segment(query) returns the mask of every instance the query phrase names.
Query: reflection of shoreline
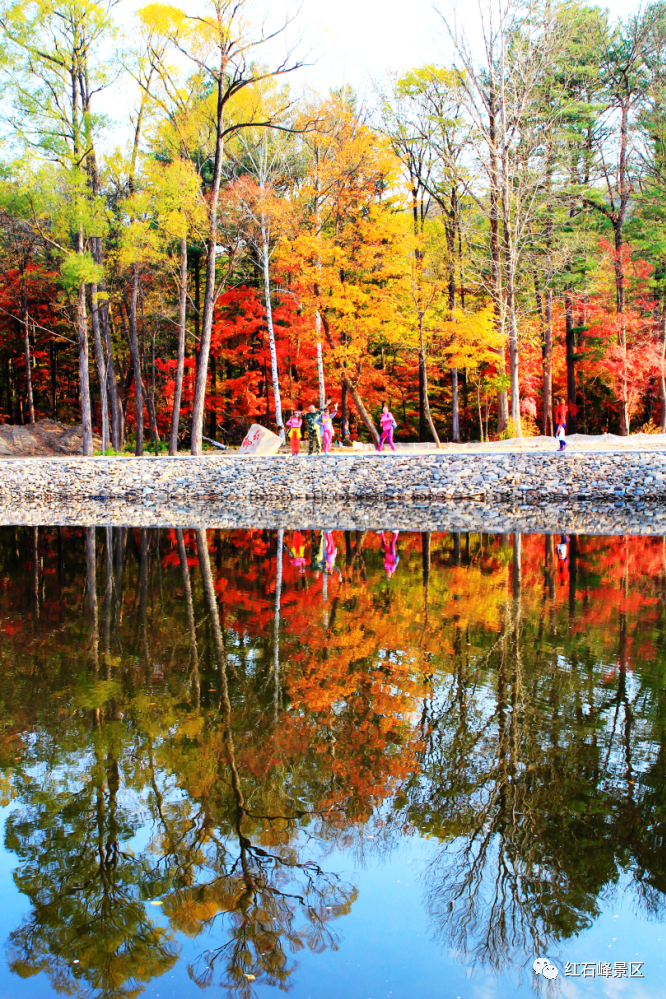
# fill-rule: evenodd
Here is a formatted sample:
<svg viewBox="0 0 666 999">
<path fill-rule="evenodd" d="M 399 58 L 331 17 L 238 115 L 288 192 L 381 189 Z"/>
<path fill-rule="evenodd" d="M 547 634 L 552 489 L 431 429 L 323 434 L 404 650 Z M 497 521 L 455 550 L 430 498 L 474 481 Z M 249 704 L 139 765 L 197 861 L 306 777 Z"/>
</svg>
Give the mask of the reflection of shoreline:
<svg viewBox="0 0 666 999">
<path fill-rule="evenodd" d="M 210 499 L 187 502 L 179 499 L 162 504 L 120 499 L 88 499 L 69 502 L 66 498 L 22 499 L 20 505 L 0 502 L 0 526 L 93 526 L 219 529 L 317 530 L 325 524 L 328 530 L 363 531 L 367 530 L 487 533 L 629 535 L 662 536 L 666 534 L 666 504 L 656 501 L 636 503 L 604 502 L 599 501 L 523 503 L 519 491 L 514 502 L 483 502 L 478 500 L 436 501 L 418 497 L 395 500 L 372 500 L 286 499 L 282 502 L 262 498 L 237 500 Z"/>
</svg>

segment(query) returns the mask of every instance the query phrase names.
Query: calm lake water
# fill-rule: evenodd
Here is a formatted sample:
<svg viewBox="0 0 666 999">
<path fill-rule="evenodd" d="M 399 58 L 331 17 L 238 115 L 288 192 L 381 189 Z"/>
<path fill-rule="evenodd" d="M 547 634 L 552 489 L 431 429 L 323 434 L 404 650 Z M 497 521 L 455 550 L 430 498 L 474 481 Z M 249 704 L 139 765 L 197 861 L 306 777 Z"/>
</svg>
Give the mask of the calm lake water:
<svg viewBox="0 0 666 999">
<path fill-rule="evenodd" d="M 3 824 L 0 889 L 0 999 L 42 999 L 49 996 L 110 997 L 276 996 L 281 989 L 300 999 L 479 999 L 525 995 L 666 997 L 666 539 L 646 538 L 308 532 L 81 529 L 0 528 L 0 810 Z M 538 957 L 548 958 L 549 979 L 532 971 Z"/>
</svg>

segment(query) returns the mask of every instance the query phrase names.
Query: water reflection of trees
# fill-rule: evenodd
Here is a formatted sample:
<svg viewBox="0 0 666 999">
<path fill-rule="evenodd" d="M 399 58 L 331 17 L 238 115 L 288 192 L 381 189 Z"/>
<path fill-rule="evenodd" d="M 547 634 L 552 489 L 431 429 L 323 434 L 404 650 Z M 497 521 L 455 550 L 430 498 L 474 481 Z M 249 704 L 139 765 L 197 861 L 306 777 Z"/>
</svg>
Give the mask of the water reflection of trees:
<svg viewBox="0 0 666 999">
<path fill-rule="evenodd" d="M 350 910 L 356 891 L 330 871 L 326 854 L 336 845 L 363 851 L 365 823 L 375 823 L 373 850 L 415 830 L 442 842 L 426 873 L 427 905 L 437 932 L 469 960 L 503 968 L 588 926 L 622 871 L 631 869 L 637 895 L 649 912 L 662 911 L 664 819 L 663 553 L 651 542 L 571 545 L 566 578 L 556 560 L 553 540 L 402 536 L 398 571 L 388 578 L 376 536 L 346 533 L 339 572 L 326 578 L 318 561 L 302 572 L 276 561 L 283 539 L 267 533 L 152 532 L 110 528 L 102 532 L 13 532 L 0 548 L 4 574 L 16 582 L 0 596 L 3 621 L 15 621 L 3 654 L 2 702 L 14 728 L 0 740 L 0 753 L 14 753 L 21 732 L 33 731 L 11 785 L 18 805 L 7 826 L 7 845 L 19 859 L 15 882 L 31 902 L 31 912 L 9 941 L 10 964 L 19 975 L 47 971 L 55 988 L 73 994 L 138 995 L 146 981 L 168 970 L 177 958 L 176 934 L 214 941 L 188 969 L 199 986 L 217 983 L 248 997 L 257 984 L 287 985 L 299 950 L 337 947 L 335 918 Z"/>
<path fill-rule="evenodd" d="M 177 958 L 174 931 L 194 936 L 213 929 L 220 945 L 203 953 L 189 970 L 200 986 L 221 980 L 232 991 L 250 995 L 255 980 L 284 985 L 294 968 L 293 954 L 305 947 L 318 950 L 338 944 L 332 921 L 350 908 L 356 893 L 307 853 L 307 838 L 298 831 L 311 818 L 308 800 L 294 807 L 293 793 L 281 801 L 278 784 L 253 771 L 252 723 L 273 697 L 255 698 L 266 686 L 263 678 L 248 686 L 227 659 L 205 532 L 197 536 L 198 581 L 192 578 L 182 534 L 175 539 L 183 587 L 188 656 L 181 657 L 167 696 L 156 694 L 156 678 L 164 680 L 164 661 L 151 642 L 156 587 L 150 585 L 155 565 L 155 538 L 118 531 L 103 559 L 99 560 L 93 531 L 84 533 L 86 581 L 81 609 L 87 624 L 74 651 L 64 727 L 40 704 L 40 722 L 12 791 L 21 804 L 8 822 L 6 844 L 19 857 L 16 886 L 31 899 L 32 911 L 8 941 L 11 969 L 24 976 L 46 971 L 55 989 L 72 994 L 139 995 L 145 982 L 168 970 Z M 126 845 L 149 819 L 154 823 L 152 841 L 136 855 Z M 127 550 L 136 557 L 134 583 L 123 600 Z M 167 927 L 150 917 L 148 906 L 159 899 Z M 206 676 L 206 710 L 201 707 L 201 665 Z M 103 579 L 104 604 L 97 602 L 98 568 Z M 240 761 L 235 743 L 234 728 L 243 743 Z M 121 621 L 129 603 L 132 610 L 125 630 Z M 229 690 L 230 669 L 235 689 Z"/>
<path fill-rule="evenodd" d="M 627 620 L 621 616 L 615 631 L 615 668 L 606 676 L 583 642 L 566 639 L 566 660 L 556 636 L 567 620 L 569 633 L 579 612 L 573 584 L 555 606 L 551 539 L 546 539 L 543 584 L 538 608 L 532 590 L 525 606 L 520 541 L 513 545 L 512 585 L 498 636 L 481 654 L 459 644 L 453 654 L 451 677 L 430 701 L 424 720 L 425 743 L 418 782 L 409 793 L 410 816 L 415 826 L 437 834 L 444 844 L 431 862 L 426 875 L 427 903 L 437 933 L 469 961 L 502 970 L 588 928 L 598 914 L 603 896 L 616 885 L 623 871 L 630 871 L 637 895 L 651 912 L 664 912 L 663 804 L 656 808 L 663 771 L 664 719 L 662 667 L 652 676 L 629 678 L 626 659 Z"/>
</svg>

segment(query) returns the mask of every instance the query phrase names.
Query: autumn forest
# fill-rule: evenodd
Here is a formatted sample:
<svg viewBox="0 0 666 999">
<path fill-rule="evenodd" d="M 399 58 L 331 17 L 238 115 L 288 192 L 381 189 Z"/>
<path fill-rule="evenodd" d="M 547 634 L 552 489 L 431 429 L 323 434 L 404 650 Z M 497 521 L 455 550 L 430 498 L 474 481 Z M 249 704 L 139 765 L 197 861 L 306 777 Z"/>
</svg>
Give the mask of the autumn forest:
<svg viewBox="0 0 666 999">
<path fill-rule="evenodd" d="M 568 402 L 568 433 L 666 431 L 666 262 L 665 209 L 666 7 L 656 2 L 618 22 L 596 5 L 513 0 L 499 14 L 488 6 L 474 30 L 438 14 L 441 60 L 377 79 L 362 96 L 346 85 L 321 95 L 302 84 L 312 55 L 300 37 L 298 19 L 262 23 L 246 1 L 207 0 L 199 13 L 159 2 L 140 8 L 129 21 L 113 1 L 4 0 L 0 8 L 3 142 L 0 181 L 0 411 L 3 422 L 23 424 L 47 417 L 83 425 L 83 453 L 92 454 L 94 434 L 115 451 L 202 449 L 204 438 L 237 445 L 252 422 L 281 432 L 289 412 L 329 395 L 339 406 L 344 436 L 375 440 L 381 402 L 388 401 L 403 439 L 455 441 L 552 434 L 555 402 Z M 130 97 L 126 116 L 118 118 L 109 96 L 121 87 Z"/>
</svg>

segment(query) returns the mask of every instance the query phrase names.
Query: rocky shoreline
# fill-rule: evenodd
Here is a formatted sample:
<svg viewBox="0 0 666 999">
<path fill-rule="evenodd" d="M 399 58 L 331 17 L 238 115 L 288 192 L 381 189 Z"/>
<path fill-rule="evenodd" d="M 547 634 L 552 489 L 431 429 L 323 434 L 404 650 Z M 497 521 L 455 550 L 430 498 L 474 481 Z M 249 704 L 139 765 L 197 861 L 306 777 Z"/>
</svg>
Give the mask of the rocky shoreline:
<svg viewBox="0 0 666 999">
<path fill-rule="evenodd" d="M 138 504 L 121 500 L 90 500 L 70 504 L 62 502 L 25 502 L 20 505 L 0 503 L 0 524 L 18 526 L 106 526 L 221 529 L 349 530 L 354 531 L 380 530 L 503 534 L 518 533 L 555 533 L 601 535 L 635 535 L 666 536 L 666 504 L 643 504 L 639 507 L 631 503 L 558 505 L 525 504 L 517 506 L 473 501 L 466 503 L 432 501 L 414 504 L 388 502 L 381 505 L 360 501 L 294 502 L 283 506 L 254 501 L 233 504 L 201 501 L 161 505 Z"/>
<path fill-rule="evenodd" d="M 432 453 L 404 456 L 368 454 L 356 455 L 247 457 L 237 456 L 114 458 L 55 457 L 44 459 L 0 459 L 0 521 L 5 524 L 49 524 L 238 527 L 427 530 L 509 532 L 630 533 L 666 534 L 666 451 L 621 450 L 607 452 L 445 454 Z"/>
</svg>

